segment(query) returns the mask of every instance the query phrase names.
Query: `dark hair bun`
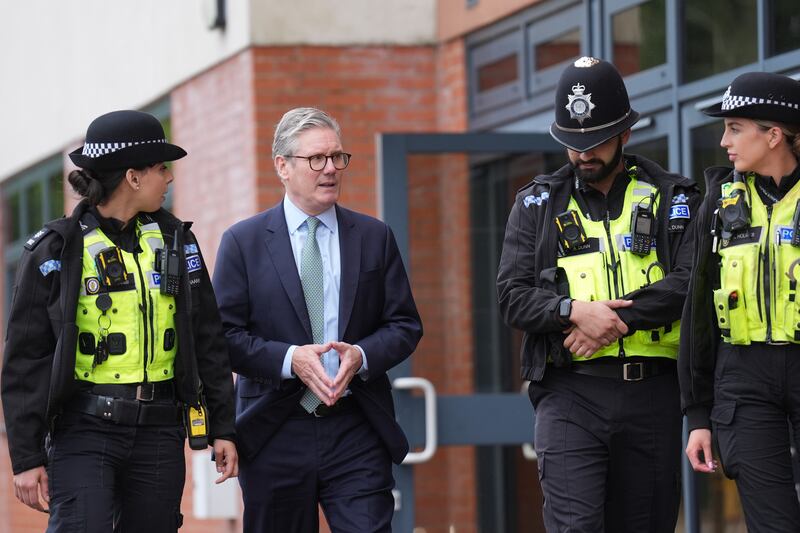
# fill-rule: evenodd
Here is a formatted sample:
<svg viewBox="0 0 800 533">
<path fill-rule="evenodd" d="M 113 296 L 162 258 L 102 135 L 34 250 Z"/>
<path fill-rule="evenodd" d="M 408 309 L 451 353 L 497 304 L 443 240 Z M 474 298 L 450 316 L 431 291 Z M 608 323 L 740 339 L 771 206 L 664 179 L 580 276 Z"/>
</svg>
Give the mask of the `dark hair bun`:
<svg viewBox="0 0 800 533">
<path fill-rule="evenodd" d="M 92 205 L 98 205 L 105 196 L 103 187 L 91 170 L 81 169 L 71 171 L 68 176 L 68 180 L 75 192 L 88 201 Z"/>
</svg>

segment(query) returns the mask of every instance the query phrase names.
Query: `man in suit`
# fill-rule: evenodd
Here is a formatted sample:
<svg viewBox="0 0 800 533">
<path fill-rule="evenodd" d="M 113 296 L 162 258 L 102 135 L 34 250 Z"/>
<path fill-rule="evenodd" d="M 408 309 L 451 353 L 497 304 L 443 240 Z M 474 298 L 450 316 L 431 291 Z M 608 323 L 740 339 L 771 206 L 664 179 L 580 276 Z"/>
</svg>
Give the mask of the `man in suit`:
<svg viewBox="0 0 800 533">
<path fill-rule="evenodd" d="M 411 355 L 422 335 L 422 327 L 399 251 L 390 228 L 380 221 L 337 205 L 343 175 L 351 156 L 342 149 L 339 124 L 324 112 L 310 107 L 288 110 L 276 128 L 273 145 L 273 163 L 285 189 L 284 199 L 271 209 L 238 223 L 225 232 L 219 248 L 213 280 L 237 382 L 237 427 L 242 457 L 240 478 L 244 501 L 244 532 L 318 532 L 318 503 L 333 531 L 390 532 L 393 509 L 391 462 L 399 464 L 408 451 L 408 442 L 396 421 L 387 371 Z"/>
</svg>

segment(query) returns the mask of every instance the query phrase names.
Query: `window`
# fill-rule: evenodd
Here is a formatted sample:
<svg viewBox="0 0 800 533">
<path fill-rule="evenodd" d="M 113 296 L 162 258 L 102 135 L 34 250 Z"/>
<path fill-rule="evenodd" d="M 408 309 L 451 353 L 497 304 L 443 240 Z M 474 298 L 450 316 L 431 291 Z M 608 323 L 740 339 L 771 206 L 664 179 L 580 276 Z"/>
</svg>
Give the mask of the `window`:
<svg viewBox="0 0 800 533">
<path fill-rule="evenodd" d="M 41 229 L 44 223 L 64 214 L 63 169 L 61 156 L 57 156 L 5 182 L 2 188 L 3 211 L 5 218 L 3 227 L 7 228 L 4 237 L 4 257 L 6 310 L 10 303 L 17 264 L 21 255 L 25 240 L 32 234 Z"/>
<path fill-rule="evenodd" d="M 768 4 L 768 20 L 767 22 L 769 30 L 767 34 L 768 41 L 767 46 L 768 55 L 772 56 L 800 48 L 800 11 L 798 8 L 797 0 L 771 0 Z"/>
<path fill-rule="evenodd" d="M 669 162 L 668 139 L 664 137 L 637 144 L 629 144 L 625 149 L 626 152 L 644 157 L 656 163 L 665 169 L 669 169 Z"/>
<path fill-rule="evenodd" d="M 529 92 L 533 93 L 550 89 L 555 87 L 563 69 L 569 64 L 586 53 L 586 34 L 585 25 L 586 17 L 585 10 L 582 5 L 575 5 L 558 11 L 546 17 L 530 22 L 526 28 L 526 39 L 530 57 L 528 74 L 529 80 Z"/>
<path fill-rule="evenodd" d="M 612 60 L 624 77 L 666 63 L 666 21 L 665 0 L 650 0 L 616 13 L 611 17 L 612 35 Z"/>
<path fill-rule="evenodd" d="M 478 92 L 484 92 L 515 81 L 518 79 L 517 54 L 513 53 L 482 66 L 477 70 L 478 82 Z"/>
<path fill-rule="evenodd" d="M 475 66 L 471 76 L 472 98 L 475 110 L 485 110 L 519 100 L 521 93 L 521 86 L 519 62 L 519 43 L 520 35 L 514 31 L 500 37 L 473 47 L 469 53 L 471 63 Z"/>
<path fill-rule="evenodd" d="M 561 63 L 576 59 L 580 56 L 581 32 L 580 28 L 574 28 L 551 39 L 534 45 L 533 50 L 534 65 L 533 66 L 534 70 L 540 70 L 557 65 Z"/>
<path fill-rule="evenodd" d="M 757 4 L 756 0 L 687 0 L 683 3 L 684 9 L 682 31 L 684 42 L 684 56 L 683 73 L 684 81 L 689 82 L 755 62 L 758 57 L 758 47 Z"/>
<path fill-rule="evenodd" d="M 690 130 L 690 139 L 692 167 L 692 177 L 699 183 L 701 187 L 705 188 L 704 172 L 706 168 L 717 165 L 731 166 L 725 151 L 719 144 L 724 131 L 724 123 L 721 119 L 705 125 L 694 128 Z"/>
</svg>

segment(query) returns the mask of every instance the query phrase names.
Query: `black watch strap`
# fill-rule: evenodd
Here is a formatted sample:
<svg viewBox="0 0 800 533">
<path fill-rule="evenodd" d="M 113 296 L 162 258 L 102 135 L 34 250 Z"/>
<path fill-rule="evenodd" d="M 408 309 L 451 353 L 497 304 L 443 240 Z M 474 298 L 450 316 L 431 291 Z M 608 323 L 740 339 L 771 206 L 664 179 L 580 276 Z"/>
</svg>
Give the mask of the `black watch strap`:
<svg viewBox="0 0 800 533">
<path fill-rule="evenodd" d="M 566 297 L 559 302 L 558 309 L 558 317 L 561 322 L 565 324 L 570 323 L 570 318 L 572 307 L 573 298 Z"/>
</svg>

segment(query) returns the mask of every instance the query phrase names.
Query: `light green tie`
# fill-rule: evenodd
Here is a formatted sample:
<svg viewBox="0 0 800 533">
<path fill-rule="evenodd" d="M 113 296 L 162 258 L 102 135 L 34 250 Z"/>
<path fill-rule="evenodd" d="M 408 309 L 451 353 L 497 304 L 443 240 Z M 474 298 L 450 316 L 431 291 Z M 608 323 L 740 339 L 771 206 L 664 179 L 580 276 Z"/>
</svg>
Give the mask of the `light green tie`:
<svg viewBox="0 0 800 533">
<path fill-rule="evenodd" d="M 316 217 L 309 217 L 306 221 L 308 232 L 301 254 L 301 280 L 312 331 L 313 343 L 318 344 L 324 343 L 324 300 L 322 259 L 316 236 L 316 231 L 320 222 Z M 307 412 L 311 413 L 323 402 L 308 388 L 299 402 Z"/>
</svg>

